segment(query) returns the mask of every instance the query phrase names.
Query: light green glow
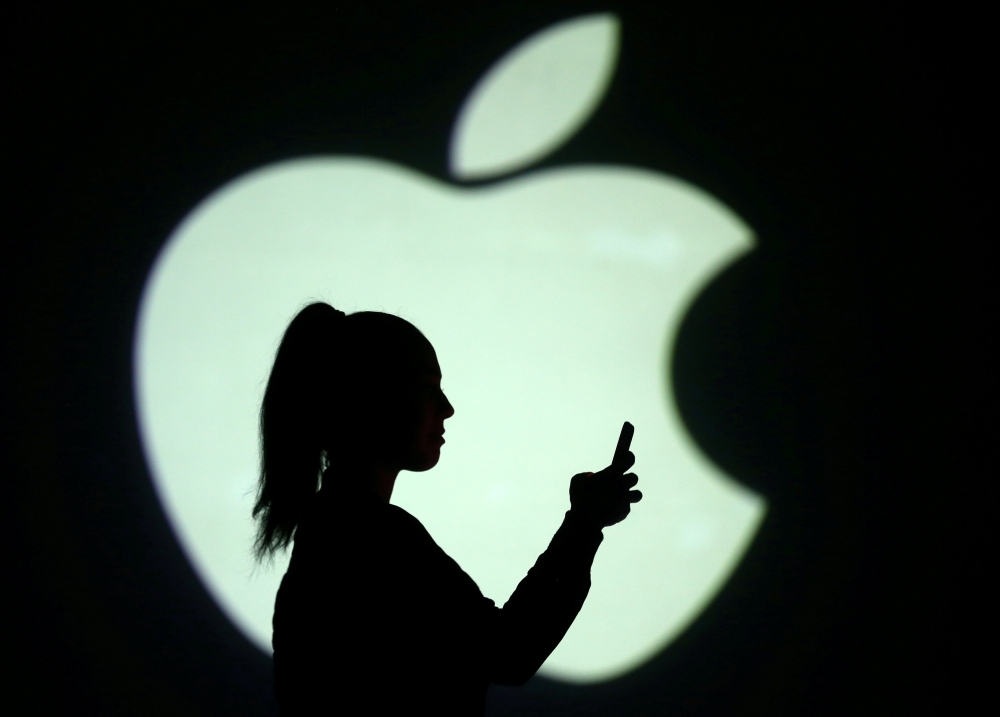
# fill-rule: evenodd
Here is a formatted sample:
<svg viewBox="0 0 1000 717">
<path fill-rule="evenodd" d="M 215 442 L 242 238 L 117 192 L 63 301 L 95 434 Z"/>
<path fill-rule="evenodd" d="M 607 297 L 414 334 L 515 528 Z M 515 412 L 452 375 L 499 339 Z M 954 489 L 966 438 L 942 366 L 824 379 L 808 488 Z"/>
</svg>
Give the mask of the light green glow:
<svg viewBox="0 0 1000 717">
<path fill-rule="evenodd" d="M 542 30 L 509 51 L 484 75 L 466 98 L 453 129 L 450 162 L 453 176 L 463 179 L 481 179 L 506 174 L 534 163 L 568 140 L 596 109 L 610 82 L 618 53 L 619 22 L 613 14 L 596 14 L 571 19 Z"/>
<path fill-rule="evenodd" d="M 256 414 L 276 345 L 291 316 L 310 299 L 323 299 L 346 311 L 378 309 L 400 314 L 421 328 L 437 348 L 447 393 L 455 407 L 440 465 L 426 474 L 401 474 L 393 500 L 420 518 L 441 546 L 468 571 L 487 595 L 502 604 L 550 539 L 568 505 L 569 477 L 608 464 L 623 419 L 635 423 L 634 452 L 645 498 L 625 522 L 608 530 L 594 567 L 592 592 L 571 631 L 542 669 L 549 677 L 590 682 L 624 673 L 659 651 L 707 605 L 743 554 L 764 513 L 764 501 L 720 472 L 693 444 L 679 419 L 665 368 L 679 323 L 692 299 L 719 270 L 752 247 L 751 231 L 732 212 L 701 190 L 667 176 L 626 168 L 582 168 L 539 173 L 482 190 L 448 187 L 394 165 L 365 159 L 317 158 L 274 165 L 237 179 L 206 199 L 177 229 L 155 265 L 141 307 L 136 340 L 136 383 L 141 431 L 157 488 L 182 545 L 215 599 L 248 636 L 267 650 L 275 592 L 286 563 L 252 574 L 250 513 L 257 462 Z"/>
</svg>

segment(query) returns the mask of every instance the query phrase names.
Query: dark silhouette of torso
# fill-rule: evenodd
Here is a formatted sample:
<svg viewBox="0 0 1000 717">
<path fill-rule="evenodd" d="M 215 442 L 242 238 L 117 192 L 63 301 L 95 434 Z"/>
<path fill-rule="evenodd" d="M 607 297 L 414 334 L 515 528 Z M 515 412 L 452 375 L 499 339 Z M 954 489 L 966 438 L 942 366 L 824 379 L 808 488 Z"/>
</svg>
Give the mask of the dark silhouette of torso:
<svg viewBox="0 0 1000 717">
<path fill-rule="evenodd" d="M 307 714 L 403 714 L 423 710 L 436 715 L 482 715 L 488 684 L 521 684 L 531 677 L 561 639 L 581 607 L 590 586 L 590 565 L 603 536 L 599 529 L 568 515 L 551 543 L 502 609 L 483 595 L 473 580 L 438 546 L 416 518 L 363 489 L 343 489 L 327 479 L 297 529 L 289 570 L 283 579 L 275 605 L 273 638 L 276 694 L 285 717 Z"/>
</svg>

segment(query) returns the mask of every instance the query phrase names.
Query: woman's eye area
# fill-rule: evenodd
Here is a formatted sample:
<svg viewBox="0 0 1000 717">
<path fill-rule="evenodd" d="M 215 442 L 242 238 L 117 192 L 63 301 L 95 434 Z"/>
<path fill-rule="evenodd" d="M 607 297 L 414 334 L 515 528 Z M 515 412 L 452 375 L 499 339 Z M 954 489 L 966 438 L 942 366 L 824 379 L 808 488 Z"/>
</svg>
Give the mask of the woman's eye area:
<svg viewBox="0 0 1000 717">
<path fill-rule="evenodd" d="M 439 383 L 439 378 L 438 380 L 421 382 L 416 385 L 414 389 L 415 394 L 423 398 L 433 398 L 439 400 L 444 400 L 444 393 Z"/>
</svg>

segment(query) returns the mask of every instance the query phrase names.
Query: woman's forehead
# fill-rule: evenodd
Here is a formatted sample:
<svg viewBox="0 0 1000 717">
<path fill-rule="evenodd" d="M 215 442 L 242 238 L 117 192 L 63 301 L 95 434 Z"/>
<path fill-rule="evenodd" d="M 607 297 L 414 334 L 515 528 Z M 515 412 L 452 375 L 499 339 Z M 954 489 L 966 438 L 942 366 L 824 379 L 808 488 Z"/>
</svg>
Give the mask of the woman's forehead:
<svg viewBox="0 0 1000 717">
<path fill-rule="evenodd" d="M 391 360 L 390 367 L 393 363 L 397 370 L 403 374 L 407 374 L 411 377 L 440 376 L 441 371 L 434 347 L 420 334 L 406 341 L 392 352 L 396 356 Z"/>
<path fill-rule="evenodd" d="M 428 342 L 425 349 L 420 354 L 418 366 L 418 370 L 422 375 L 429 375 L 441 378 L 441 369 L 435 352 L 432 346 Z"/>
</svg>

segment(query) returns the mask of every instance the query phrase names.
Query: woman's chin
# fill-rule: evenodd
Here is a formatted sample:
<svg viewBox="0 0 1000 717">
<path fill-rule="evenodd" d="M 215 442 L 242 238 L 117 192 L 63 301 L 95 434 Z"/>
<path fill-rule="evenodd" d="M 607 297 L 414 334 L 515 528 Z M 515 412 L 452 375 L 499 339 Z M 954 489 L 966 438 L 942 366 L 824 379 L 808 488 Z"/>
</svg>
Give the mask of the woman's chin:
<svg viewBox="0 0 1000 717">
<path fill-rule="evenodd" d="M 413 472 L 423 472 L 429 470 L 435 466 L 440 459 L 440 447 L 433 447 L 435 448 L 423 451 L 419 457 L 409 463 L 406 469 Z"/>
</svg>

